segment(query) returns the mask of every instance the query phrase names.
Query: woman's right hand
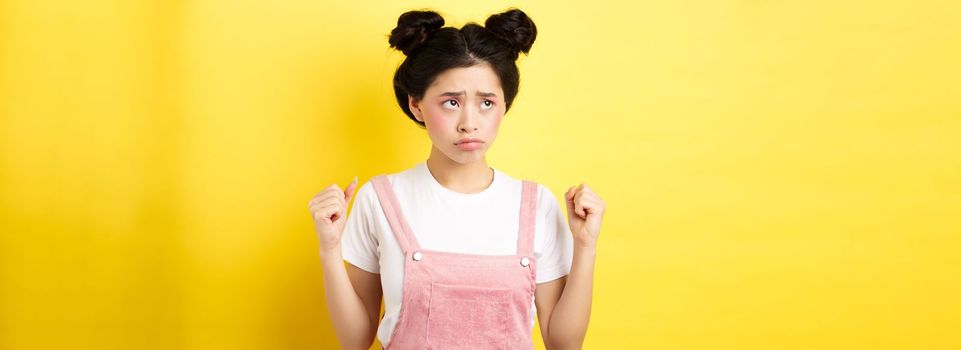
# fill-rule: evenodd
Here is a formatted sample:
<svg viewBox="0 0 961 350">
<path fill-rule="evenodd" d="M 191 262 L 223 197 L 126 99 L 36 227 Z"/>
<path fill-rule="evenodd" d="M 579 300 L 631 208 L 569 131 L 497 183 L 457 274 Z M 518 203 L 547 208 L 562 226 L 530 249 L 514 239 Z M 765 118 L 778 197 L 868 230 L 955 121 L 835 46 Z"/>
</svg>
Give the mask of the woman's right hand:
<svg viewBox="0 0 961 350">
<path fill-rule="evenodd" d="M 347 217 L 347 206 L 355 193 L 357 186 L 357 177 L 343 191 L 337 184 L 333 184 L 316 194 L 308 203 L 309 209 L 312 215 L 320 246 L 321 255 L 331 252 L 339 252 L 341 240 Z"/>
</svg>

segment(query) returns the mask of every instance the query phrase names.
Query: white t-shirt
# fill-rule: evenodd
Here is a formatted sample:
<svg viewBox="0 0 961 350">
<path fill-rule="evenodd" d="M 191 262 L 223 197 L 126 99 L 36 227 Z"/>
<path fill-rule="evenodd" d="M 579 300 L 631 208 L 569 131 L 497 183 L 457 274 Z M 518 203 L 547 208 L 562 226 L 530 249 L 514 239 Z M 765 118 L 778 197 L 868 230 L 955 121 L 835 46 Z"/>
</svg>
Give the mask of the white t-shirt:
<svg viewBox="0 0 961 350">
<path fill-rule="evenodd" d="M 471 254 L 494 255 L 516 254 L 522 182 L 494 169 L 494 178 L 488 188 L 479 193 L 465 194 L 447 189 L 432 176 L 424 161 L 411 168 L 388 176 L 404 216 L 422 249 Z M 343 258 L 351 264 L 368 272 L 380 274 L 385 306 L 385 314 L 378 328 L 377 335 L 381 343 L 386 346 L 394 329 L 401 306 L 405 259 L 402 251 L 391 229 L 371 182 L 366 182 L 356 192 L 341 243 Z M 537 259 L 536 284 L 551 281 L 569 274 L 573 253 L 573 241 L 571 232 L 563 216 L 567 209 L 562 210 L 550 189 L 538 184 L 534 245 L 534 255 Z M 534 324 L 535 306 L 532 304 L 531 328 Z"/>
</svg>

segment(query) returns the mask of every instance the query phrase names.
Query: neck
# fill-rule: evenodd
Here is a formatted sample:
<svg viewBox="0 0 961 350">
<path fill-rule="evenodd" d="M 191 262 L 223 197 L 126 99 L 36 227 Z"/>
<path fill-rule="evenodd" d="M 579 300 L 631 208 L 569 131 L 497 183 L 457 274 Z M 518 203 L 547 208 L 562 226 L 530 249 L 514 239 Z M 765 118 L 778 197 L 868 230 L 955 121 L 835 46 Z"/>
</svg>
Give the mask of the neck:
<svg viewBox="0 0 961 350">
<path fill-rule="evenodd" d="M 430 156 L 426 162 L 429 171 L 436 181 L 446 188 L 456 192 L 468 194 L 481 192 L 490 186 L 493 180 L 493 170 L 487 164 L 485 157 L 473 162 L 465 164 L 455 162 L 435 148 L 432 148 Z"/>
</svg>

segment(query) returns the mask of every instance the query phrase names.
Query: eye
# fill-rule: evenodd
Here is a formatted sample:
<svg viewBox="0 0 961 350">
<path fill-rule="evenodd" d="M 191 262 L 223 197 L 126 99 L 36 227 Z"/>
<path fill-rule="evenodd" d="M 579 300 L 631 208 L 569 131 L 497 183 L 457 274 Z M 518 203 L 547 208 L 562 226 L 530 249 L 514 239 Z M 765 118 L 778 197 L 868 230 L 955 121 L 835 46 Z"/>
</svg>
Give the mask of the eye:
<svg viewBox="0 0 961 350">
<path fill-rule="evenodd" d="M 488 109 L 492 108 L 494 104 L 493 101 L 489 100 L 484 100 L 482 103 L 482 108 L 484 109 Z"/>
<path fill-rule="evenodd" d="M 443 102 L 443 107 L 446 107 L 451 106 L 448 108 L 456 108 L 458 105 L 458 101 L 453 99 L 451 99 Z"/>
</svg>

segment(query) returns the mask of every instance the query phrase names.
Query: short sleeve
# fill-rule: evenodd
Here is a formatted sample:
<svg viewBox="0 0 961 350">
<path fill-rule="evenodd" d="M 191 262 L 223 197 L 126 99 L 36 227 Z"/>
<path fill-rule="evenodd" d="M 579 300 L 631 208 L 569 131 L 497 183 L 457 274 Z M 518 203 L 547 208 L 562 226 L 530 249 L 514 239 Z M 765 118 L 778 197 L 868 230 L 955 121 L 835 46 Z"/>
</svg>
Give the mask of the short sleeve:
<svg viewBox="0 0 961 350">
<path fill-rule="evenodd" d="M 538 210 L 541 216 L 538 220 L 537 225 L 543 225 L 543 249 L 538 259 L 536 279 L 536 283 L 548 282 L 567 275 L 570 271 L 573 254 L 573 237 L 564 217 L 566 210 L 562 211 L 557 200 L 549 189 L 539 184 L 538 199 L 538 207 L 545 206 L 546 210 Z"/>
<path fill-rule="evenodd" d="M 375 230 L 373 211 L 376 194 L 371 183 L 367 182 L 359 188 L 355 196 L 353 204 L 349 213 L 341 241 L 341 246 L 343 259 L 355 266 L 371 273 L 380 273 L 379 256 L 379 242 Z"/>
</svg>

